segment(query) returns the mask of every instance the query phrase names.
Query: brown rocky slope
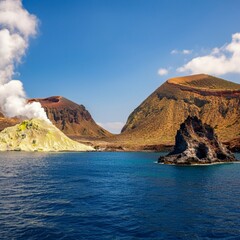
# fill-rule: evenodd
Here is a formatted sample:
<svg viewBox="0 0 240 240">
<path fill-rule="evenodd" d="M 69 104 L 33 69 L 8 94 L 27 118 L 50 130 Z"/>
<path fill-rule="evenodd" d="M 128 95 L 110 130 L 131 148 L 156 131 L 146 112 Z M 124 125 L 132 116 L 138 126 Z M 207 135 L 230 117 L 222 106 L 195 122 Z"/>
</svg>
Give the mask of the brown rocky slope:
<svg viewBox="0 0 240 240">
<path fill-rule="evenodd" d="M 148 146 L 173 145 L 176 133 L 181 123 L 189 116 L 196 116 L 206 123 L 214 127 L 216 133 L 219 137 L 220 141 L 228 142 L 234 139 L 239 139 L 240 135 L 240 84 L 233 83 L 219 78 L 203 74 L 189 76 L 170 79 L 163 84 L 155 91 L 142 103 L 130 115 L 125 126 L 123 127 L 122 132 L 119 136 L 113 137 L 114 141 L 124 145 L 141 146 L 148 148 Z"/>
<path fill-rule="evenodd" d="M 107 131 L 98 125 L 97 125 L 90 114 L 83 105 L 79 105 L 63 97 L 59 96 L 52 96 L 54 97 L 43 98 L 39 98 L 29 99 L 29 102 L 34 102 L 32 101 L 40 102 L 42 106 L 46 112 L 48 117 L 52 123 L 64 133 L 69 136 L 73 136 L 92 138 L 98 138 L 111 136 L 112 134 Z"/>
<path fill-rule="evenodd" d="M 0 111 L 0 131 L 1 131 L 6 128 L 9 127 L 13 126 L 21 122 L 20 121 L 20 120 L 16 118 L 6 118 Z"/>
<path fill-rule="evenodd" d="M 39 98 L 29 99 L 29 102 L 33 102 L 35 101 L 40 102 L 42 106 L 45 110 L 48 117 L 54 125 L 64 133 L 69 136 L 85 138 L 95 138 L 108 137 L 113 135 L 101 127 L 97 125 L 90 114 L 83 105 L 79 105 L 63 97 L 59 96 L 52 96 L 54 97 L 43 98 Z M 13 126 L 21 122 L 21 120 L 16 118 L 6 118 L 0 112 L 0 132 L 7 127 Z"/>
</svg>

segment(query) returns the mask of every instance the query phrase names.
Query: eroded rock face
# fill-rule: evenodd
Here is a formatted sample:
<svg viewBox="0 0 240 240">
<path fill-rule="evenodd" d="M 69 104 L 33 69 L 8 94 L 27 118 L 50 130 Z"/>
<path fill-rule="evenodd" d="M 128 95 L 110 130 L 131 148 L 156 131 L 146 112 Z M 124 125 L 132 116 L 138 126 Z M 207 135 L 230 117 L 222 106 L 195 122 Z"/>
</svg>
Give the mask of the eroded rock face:
<svg viewBox="0 0 240 240">
<path fill-rule="evenodd" d="M 83 105 L 79 105 L 63 97 L 59 96 L 54 96 L 46 98 L 37 98 L 29 99 L 28 102 L 39 102 L 44 109 L 50 121 L 59 129 L 68 136 L 72 137 L 77 136 L 75 137 L 90 138 L 100 138 L 112 136 L 112 134 L 98 125 L 94 120 L 91 115 L 88 111 Z M 21 122 L 24 119 L 13 118 L 9 118 L 5 117 L 0 111 L 0 132 L 7 127 L 13 126 Z"/>
<path fill-rule="evenodd" d="M 236 160 L 233 154 L 224 146 L 221 143 L 214 132 L 214 130 L 211 126 L 207 124 L 203 124 L 201 120 L 196 117 L 189 117 L 181 125 L 179 129 L 175 138 L 175 143 L 174 150 L 164 157 L 160 157 L 158 162 L 168 164 L 188 165 L 197 164 L 207 164 L 223 162 L 232 162 Z"/>
<path fill-rule="evenodd" d="M 229 149 L 234 152 L 240 152 L 240 137 L 233 139 L 228 142 L 225 142 L 226 146 L 227 144 L 228 149 Z"/>
<path fill-rule="evenodd" d="M 64 133 L 68 136 L 91 137 L 96 138 L 100 138 L 113 135 L 98 125 L 97 125 L 90 114 L 87 110 L 83 105 L 79 105 L 63 97 L 59 96 L 53 96 L 46 98 L 39 98 L 29 99 L 29 102 L 39 102 L 45 110 L 48 117 L 53 124 Z"/>
</svg>

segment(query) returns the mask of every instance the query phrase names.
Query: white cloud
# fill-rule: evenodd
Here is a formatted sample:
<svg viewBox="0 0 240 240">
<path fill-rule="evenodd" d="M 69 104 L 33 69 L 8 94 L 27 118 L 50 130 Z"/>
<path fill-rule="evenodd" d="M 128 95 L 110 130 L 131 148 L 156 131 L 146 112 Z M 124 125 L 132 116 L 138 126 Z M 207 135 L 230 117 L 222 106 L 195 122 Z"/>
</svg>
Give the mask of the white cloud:
<svg viewBox="0 0 240 240">
<path fill-rule="evenodd" d="M 164 68 L 161 68 L 158 70 L 158 74 L 161 76 L 167 75 L 169 73 L 168 69 Z"/>
<path fill-rule="evenodd" d="M 185 49 L 183 50 L 179 50 L 175 49 L 171 51 L 171 54 L 179 54 L 188 55 L 192 53 L 192 50 Z"/>
<path fill-rule="evenodd" d="M 105 129 L 113 133 L 120 133 L 121 131 L 121 130 L 125 124 L 124 122 L 111 122 L 101 123 L 97 122 L 98 126 L 99 125 Z"/>
<path fill-rule="evenodd" d="M 186 49 L 182 50 L 182 53 L 186 55 L 193 53 L 192 52 L 192 50 L 189 50 Z"/>
<path fill-rule="evenodd" d="M 240 33 L 236 33 L 232 35 L 232 40 L 230 43 L 226 44 L 219 48 L 216 47 L 212 49 L 211 53 L 208 55 L 198 57 L 194 58 L 190 61 L 181 67 L 176 70 L 179 72 L 189 72 L 193 74 L 200 73 L 204 73 L 216 75 L 222 75 L 230 73 L 240 73 Z"/>
</svg>

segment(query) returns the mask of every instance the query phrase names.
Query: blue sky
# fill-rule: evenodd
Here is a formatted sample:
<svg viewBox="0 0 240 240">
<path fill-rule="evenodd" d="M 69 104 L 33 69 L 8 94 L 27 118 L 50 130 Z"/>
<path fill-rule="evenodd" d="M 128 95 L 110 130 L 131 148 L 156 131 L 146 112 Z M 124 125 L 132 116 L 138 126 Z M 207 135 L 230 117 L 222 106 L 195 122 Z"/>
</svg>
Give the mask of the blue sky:
<svg viewBox="0 0 240 240">
<path fill-rule="evenodd" d="M 211 55 L 214 48 L 221 52 L 214 54 L 215 58 L 222 54 L 228 56 L 229 52 L 223 53 L 226 49 L 221 50 L 233 41 L 232 35 L 240 31 L 240 1 L 236 0 L 194 0 L 86 0 L 40 0 L 23 0 L 24 7 L 31 13 L 35 14 L 40 21 L 38 35 L 31 40 L 29 49 L 22 63 L 17 69 L 20 75 L 18 77 L 24 84 L 28 97 L 46 97 L 56 95 L 61 95 L 80 104 L 85 105 L 95 120 L 110 130 L 116 132 L 127 119 L 128 115 L 150 94 L 168 78 L 191 73 L 199 71 L 193 63 L 185 65 L 195 58 Z M 217 71 L 214 75 L 240 83 L 240 73 L 230 67 L 223 73 Z M 182 71 L 176 70 L 184 66 Z M 164 75 L 157 74 L 161 68 L 160 72 Z"/>
</svg>

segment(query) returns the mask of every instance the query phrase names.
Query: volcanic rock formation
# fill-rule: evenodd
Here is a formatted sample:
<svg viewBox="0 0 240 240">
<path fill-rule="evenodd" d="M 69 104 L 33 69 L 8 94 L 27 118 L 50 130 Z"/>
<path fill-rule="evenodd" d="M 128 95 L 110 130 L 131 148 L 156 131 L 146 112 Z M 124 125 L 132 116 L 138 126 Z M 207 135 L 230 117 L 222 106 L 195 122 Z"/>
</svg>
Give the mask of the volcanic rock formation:
<svg viewBox="0 0 240 240">
<path fill-rule="evenodd" d="M 234 152 L 240 152 L 240 137 L 236 138 L 231 140 L 232 141 L 226 142 L 225 143 L 230 150 Z"/>
<path fill-rule="evenodd" d="M 206 124 L 203 124 L 201 120 L 196 117 L 188 117 L 181 125 L 178 131 L 175 139 L 175 143 L 174 150 L 164 157 L 159 157 L 159 163 L 172 164 L 183 165 L 204 164 L 208 164 L 226 162 L 232 162 L 236 160 L 233 154 L 225 147 L 221 144 L 214 132 L 214 129 L 210 126 Z"/>
<path fill-rule="evenodd" d="M 36 98 L 27 100 L 30 102 L 40 102 L 42 106 L 45 110 L 50 121 L 58 128 L 68 136 L 73 136 L 91 138 L 100 138 L 105 137 L 113 135 L 98 125 L 96 123 L 93 119 L 90 114 L 83 105 L 79 105 L 63 97 L 57 96 L 53 97 L 45 98 Z M 21 122 L 21 119 L 15 118 L 7 118 L 0 112 L 0 132 L 7 127 L 13 126 Z"/>
<path fill-rule="evenodd" d="M 68 138 L 68 137 L 52 124 L 40 119 L 33 119 L 31 120 L 26 120 L 21 123 L 16 125 L 12 127 L 9 127 L 0 132 L 0 151 L 93 151 L 94 149 L 90 146 L 85 145 L 74 141 Z"/>
<path fill-rule="evenodd" d="M 156 145 L 161 144 L 170 145 L 174 145 L 174 138 L 181 123 L 189 116 L 196 116 L 206 123 L 214 127 L 215 131 L 222 142 L 227 142 L 240 137 L 240 84 L 233 83 L 219 78 L 203 74 L 195 75 L 170 79 L 163 84 L 155 91 L 138 107 L 130 114 L 126 124 L 123 128 L 122 133 L 119 137 L 118 141 L 127 142 L 130 144 L 147 145 Z"/>
<path fill-rule="evenodd" d="M 19 123 L 20 121 L 19 119 L 15 118 L 6 118 L 0 111 L 0 131 L 1 131 L 7 127 L 10 127 L 15 125 Z"/>
<path fill-rule="evenodd" d="M 79 105 L 63 97 L 59 96 L 52 96 L 54 97 L 42 98 L 38 98 L 30 99 L 29 102 L 34 102 L 32 101 L 40 102 L 42 106 L 46 112 L 48 117 L 53 124 L 68 136 L 90 137 L 99 138 L 113 135 L 98 125 L 97 125 L 90 114 L 83 105 Z"/>
</svg>

